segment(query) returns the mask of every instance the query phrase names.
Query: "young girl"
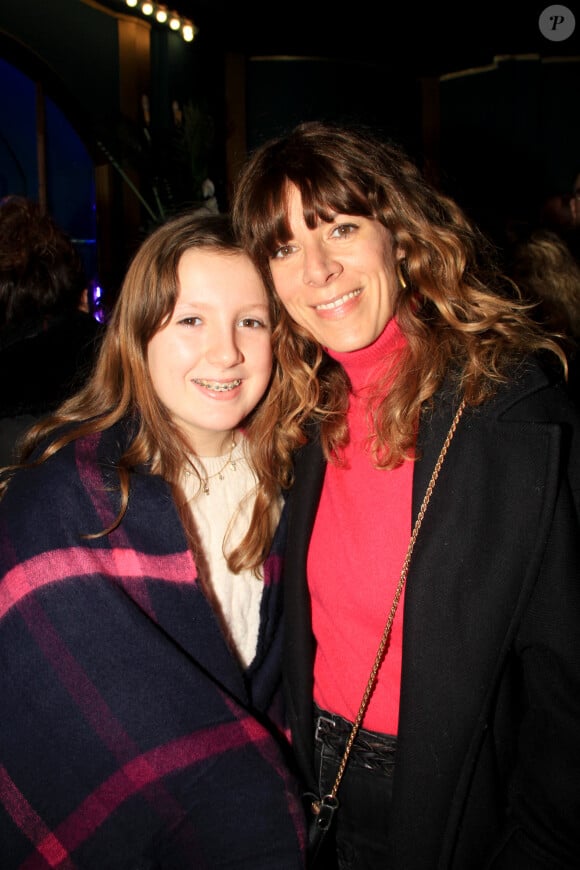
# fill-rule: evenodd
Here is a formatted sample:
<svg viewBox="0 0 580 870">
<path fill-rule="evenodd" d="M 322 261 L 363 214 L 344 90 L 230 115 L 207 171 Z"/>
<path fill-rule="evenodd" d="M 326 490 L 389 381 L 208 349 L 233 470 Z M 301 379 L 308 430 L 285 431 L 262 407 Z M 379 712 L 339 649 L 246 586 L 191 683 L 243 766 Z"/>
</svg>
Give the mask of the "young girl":
<svg viewBox="0 0 580 870">
<path fill-rule="evenodd" d="M 137 868 L 237 868 L 278 870 L 303 867 L 304 829 L 297 789 L 289 768 L 279 694 L 280 609 L 279 576 L 285 525 L 280 493 L 289 476 L 289 451 L 282 432 L 271 426 L 277 411 L 279 375 L 272 353 L 272 313 L 260 275 L 235 243 L 226 216 L 183 216 L 172 219 L 146 239 L 130 266 L 106 332 L 96 368 L 86 387 L 28 433 L 19 466 L 4 471 L 0 509 L 0 684 L 3 712 L 0 725 L 0 863 L 5 870 L 28 867 Z"/>
</svg>

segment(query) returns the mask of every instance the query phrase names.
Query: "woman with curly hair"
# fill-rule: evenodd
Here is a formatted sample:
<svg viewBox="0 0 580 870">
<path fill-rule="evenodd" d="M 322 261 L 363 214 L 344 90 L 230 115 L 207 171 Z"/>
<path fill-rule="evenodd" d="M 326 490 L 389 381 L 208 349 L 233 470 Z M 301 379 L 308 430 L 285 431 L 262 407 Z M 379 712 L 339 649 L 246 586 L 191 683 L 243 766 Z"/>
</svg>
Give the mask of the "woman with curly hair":
<svg viewBox="0 0 580 870">
<path fill-rule="evenodd" d="M 4 470 L 0 508 L 0 863 L 4 870 L 27 867 L 80 867 L 92 870 L 235 868 L 250 870 L 299 870 L 304 867 L 305 832 L 299 793 L 291 770 L 280 689 L 280 568 L 286 529 L 282 492 L 289 474 L 289 449 L 283 432 L 271 439 L 271 422 L 279 412 L 267 393 L 281 376 L 271 348 L 272 312 L 260 274 L 235 241 L 227 217 L 184 215 L 170 219 L 146 239 L 133 259 L 107 327 L 95 369 L 85 386 L 27 433 L 19 464 Z"/>
<path fill-rule="evenodd" d="M 285 570 L 285 674 L 289 720 L 312 819 L 312 866 L 383 870 L 539 870 L 577 867 L 580 850 L 580 527 L 580 420 L 565 391 L 566 357 L 556 339 L 536 325 L 515 286 L 501 274 L 493 249 L 456 203 L 429 184 L 401 149 L 363 130 L 312 121 L 258 147 L 238 177 L 233 203 L 234 225 L 271 291 L 278 312 L 273 344 L 295 396 L 285 409 L 284 430 L 299 444 L 288 502 L 289 541 Z"/>
</svg>

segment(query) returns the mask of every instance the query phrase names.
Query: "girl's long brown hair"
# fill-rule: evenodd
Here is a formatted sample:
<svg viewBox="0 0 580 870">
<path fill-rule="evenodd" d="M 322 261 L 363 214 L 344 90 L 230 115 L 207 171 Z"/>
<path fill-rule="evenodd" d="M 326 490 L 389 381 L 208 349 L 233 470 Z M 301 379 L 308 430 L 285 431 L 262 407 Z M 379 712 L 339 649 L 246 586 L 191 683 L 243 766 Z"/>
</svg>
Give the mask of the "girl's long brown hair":
<svg viewBox="0 0 580 870">
<path fill-rule="evenodd" d="M 292 238 L 286 210 L 289 186 L 294 185 L 301 193 L 305 222 L 312 229 L 321 221 L 331 221 L 335 213 L 363 216 L 379 221 L 391 232 L 395 244 L 406 254 L 402 265 L 405 285 L 400 287 L 393 311 L 408 342 L 404 357 L 398 360 L 396 371 L 386 373 L 371 399 L 375 429 L 374 452 L 379 467 L 394 467 L 410 454 L 415 441 L 417 420 L 447 375 L 453 374 L 457 391 L 474 407 L 490 397 L 511 369 L 531 353 L 546 351 L 556 354 L 566 371 L 566 356 L 556 340 L 534 324 L 514 284 L 497 267 L 494 249 L 455 202 L 432 187 L 398 146 L 382 141 L 364 130 L 313 121 L 298 126 L 287 135 L 266 142 L 250 157 L 238 178 L 232 204 L 234 226 L 269 287 L 279 315 L 274 337 L 277 356 L 294 388 L 293 403 L 298 420 L 320 418 L 323 447 L 328 458 L 347 437 L 345 418 L 349 386 L 342 368 L 327 358 L 313 338 L 286 314 L 276 295 L 269 263 L 276 249 Z"/>
<path fill-rule="evenodd" d="M 114 523 L 96 535 L 106 534 L 121 523 L 130 499 L 131 476 L 136 468 L 145 466 L 171 484 L 190 544 L 195 551 L 197 543 L 190 528 L 189 511 L 182 497 L 179 483 L 184 467 L 191 468 L 188 459 L 192 449 L 153 390 L 147 362 L 147 349 L 150 340 L 172 314 L 179 292 L 177 276 L 178 265 L 183 254 L 194 247 L 223 255 L 239 256 L 245 254 L 233 234 L 229 218 L 224 215 L 200 215 L 184 214 L 171 219 L 152 233 L 143 243 L 132 260 L 105 332 L 94 371 L 83 389 L 64 402 L 54 414 L 34 425 L 23 439 L 18 465 L 4 473 L 0 488 L 1 497 L 16 469 L 42 463 L 67 444 L 81 437 L 104 431 L 123 419 L 133 421 L 133 434 L 118 464 L 121 507 Z M 251 464 L 258 478 L 257 494 L 250 528 L 239 546 L 227 556 L 230 570 L 250 569 L 258 572 L 269 550 L 277 520 L 276 506 L 280 487 L 286 487 L 291 480 L 291 453 L 300 430 L 288 431 L 279 423 L 288 401 L 278 361 L 274 358 L 271 389 L 244 422 Z"/>
</svg>

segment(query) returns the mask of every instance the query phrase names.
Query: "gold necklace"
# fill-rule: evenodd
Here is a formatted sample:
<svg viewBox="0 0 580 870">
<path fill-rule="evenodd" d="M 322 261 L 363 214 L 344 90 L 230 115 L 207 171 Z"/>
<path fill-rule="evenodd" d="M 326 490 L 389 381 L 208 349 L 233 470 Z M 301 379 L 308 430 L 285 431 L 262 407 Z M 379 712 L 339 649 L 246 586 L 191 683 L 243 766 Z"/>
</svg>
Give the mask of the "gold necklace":
<svg viewBox="0 0 580 870">
<path fill-rule="evenodd" d="M 232 433 L 232 439 L 230 449 L 226 460 L 223 466 L 215 472 L 209 475 L 203 466 L 202 462 L 198 459 L 200 465 L 203 470 L 203 477 L 201 471 L 197 465 L 193 457 L 190 461 L 200 476 L 200 482 L 205 495 L 210 495 L 209 481 L 217 477 L 219 480 L 223 480 L 225 471 L 230 465 L 235 472 L 237 469 L 237 459 L 232 459 L 233 452 L 236 446 L 235 436 Z M 192 471 L 186 470 L 186 475 L 191 475 Z"/>
</svg>

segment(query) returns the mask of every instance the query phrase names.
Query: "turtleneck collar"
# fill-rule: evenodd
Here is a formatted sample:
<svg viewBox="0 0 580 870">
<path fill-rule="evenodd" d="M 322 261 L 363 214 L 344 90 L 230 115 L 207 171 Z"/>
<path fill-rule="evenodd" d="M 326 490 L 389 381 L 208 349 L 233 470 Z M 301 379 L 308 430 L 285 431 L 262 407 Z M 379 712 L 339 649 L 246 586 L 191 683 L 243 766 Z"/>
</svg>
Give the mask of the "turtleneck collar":
<svg viewBox="0 0 580 870">
<path fill-rule="evenodd" d="M 359 390 L 367 385 L 372 375 L 384 368 L 390 358 L 405 346 L 406 340 L 395 319 L 391 318 L 378 338 L 371 344 L 358 350 L 345 352 L 335 351 L 325 348 L 328 355 L 342 365 L 349 377 L 354 391 Z"/>
</svg>

